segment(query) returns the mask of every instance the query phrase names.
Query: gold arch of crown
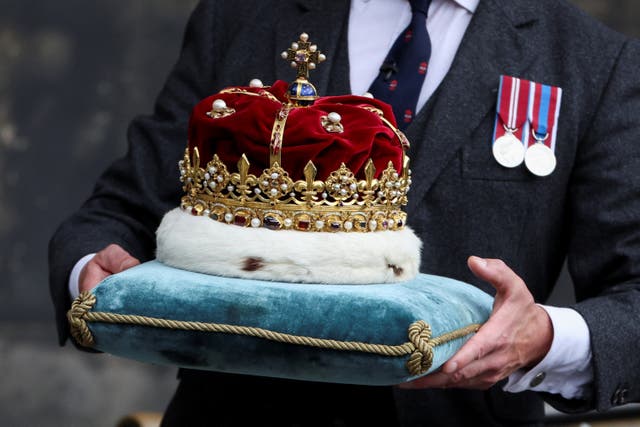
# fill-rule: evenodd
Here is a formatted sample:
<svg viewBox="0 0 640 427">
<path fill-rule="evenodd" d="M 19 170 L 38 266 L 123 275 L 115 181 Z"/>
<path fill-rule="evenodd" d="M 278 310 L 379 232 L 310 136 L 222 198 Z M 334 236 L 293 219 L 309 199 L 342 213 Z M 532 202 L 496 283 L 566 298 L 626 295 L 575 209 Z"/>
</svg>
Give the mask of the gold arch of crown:
<svg viewBox="0 0 640 427">
<path fill-rule="evenodd" d="M 244 153 L 237 164 L 237 172 L 231 172 L 216 154 L 203 168 L 200 164 L 200 155 L 196 146 L 191 153 L 186 148 L 183 160 L 179 161 L 180 177 L 186 195 L 182 198 L 181 207 L 196 216 L 207 216 L 218 221 L 249 227 L 263 227 L 275 230 L 286 229 L 305 231 L 356 231 L 363 232 L 403 229 L 406 222 L 406 216 L 401 207 L 407 204 L 407 195 L 411 183 L 408 157 L 406 153 L 409 143 L 405 135 L 388 121 L 381 110 L 372 106 L 362 107 L 393 130 L 403 150 L 402 172 L 397 171 L 391 161 L 377 179 L 374 162 L 370 158 L 364 168 L 365 180 L 357 180 L 354 174 L 344 163 L 322 180 L 317 180 L 317 169 L 311 160 L 304 169 L 304 180 L 293 181 L 286 170 L 282 168 L 281 152 L 286 121 L 292 108 L 305 108 L 292 102 L 282 103 L 266 90 L 253 92 L 238 88 L 229 88 L 219 92 L 265 97 L 282 105 L 274 120 L 270 143 L 270 167 L 264 170 L 260 176 L 249 174 L 250 164 Z M 298 77 L 308 77 L 308 68 L 309 59 L 319 62 L 325 58 L 316 47 L 308 42 L 308 36 L 303 33 L 287 52 L 283 52 L 283 58 L 292 60 L 292 66 L 298 67 Z M 216 110 L 214 100 L 214 110 L 206 114 L 213 120 L 236 113 L 234 109 L 226 107 Z"/>
</svg>

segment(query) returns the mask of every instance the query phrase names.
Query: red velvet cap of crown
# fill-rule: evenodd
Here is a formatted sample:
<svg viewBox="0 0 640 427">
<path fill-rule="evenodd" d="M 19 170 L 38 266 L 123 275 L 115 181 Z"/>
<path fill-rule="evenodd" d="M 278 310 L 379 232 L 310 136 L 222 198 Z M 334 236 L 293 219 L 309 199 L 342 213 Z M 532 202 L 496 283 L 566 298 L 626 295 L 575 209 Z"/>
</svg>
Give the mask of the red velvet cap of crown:
<svg viewBox="0 0 640 427">
<path fill-rule="evenodd" d="M 294 180 L 304 179 L 303 171 L 308 161 L 312 160 L 318 171 L 318 178 L 323 179 L 344 164 L 360 179 L 364 179 L 364 168 L 368 160 L 372 159 L 376 169 L 376 177 L 392 162 L 396 170 L 401 172 L 403 168 L 403 147 L 397 135 L 377 114 L 364 108 L 371 107 L 380 110 L 388 122 L 397 126 L 389 104 L 374 99 L 358 96 L 340 96 L 320 97 L 312 106 L 292 108 L 287 118 L 282 141 L 281 165 Z M 270 141 L 275 120 L 281 108 L 288 102 L 286 95 L 288 84 L 283 81 L 276 81 L 273 86 L 264 88 L 240 87 L 242 91 L 264 95 L 258 96 L 223 91 L 201 101 L 193 110 L 189 126 L 189 148 L 191 152 L 197 147 L 202 161 L 207 162 L 216 154 L 227 165 L 232 168 L 245 153 L 251 165 L 250 173 L 257 175 L 270 166 Z M 331 133 L 323 127 L 321 119 L 332 112 L 339 113 L 344 129 L 343 133 Z M 225 117 L 213 118 L 206 114 L 211 111 L 213 102 L 221 98 L 228 107 L 234 109 L 234 113 Z"/>
</svg>

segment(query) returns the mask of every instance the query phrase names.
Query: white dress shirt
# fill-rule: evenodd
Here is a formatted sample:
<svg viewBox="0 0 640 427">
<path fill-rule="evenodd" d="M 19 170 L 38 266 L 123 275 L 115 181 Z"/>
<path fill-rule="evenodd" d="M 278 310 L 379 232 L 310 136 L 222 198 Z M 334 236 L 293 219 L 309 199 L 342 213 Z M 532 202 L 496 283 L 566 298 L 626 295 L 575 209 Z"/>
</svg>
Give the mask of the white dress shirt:
<svg viewBox="0 0 640 427">
<path fill-rule="evenodd" d="M 550 351 L 540 363 L 530 370 L 519 370 L 511 375 L 504 389 L 510 392 L 520 392 L 526 390 L 544 391 L 561 395 L 567 399 L 585 397 L 593 379 L 589 330 L 583 318 L 573 309 L 542 306 L 550 316 L 553 325 L 554 336 Z M 348 37 L 351 90 L 353 94 L 364 94 L 378 74 L 379 68 L 396 39 L 409 24 L 411 17 L 410 5 L 407 0 L 351 0 Z M 418 101 L 417 109 L 421 109 L 440 84 L 449 70 L 462 39 L 480 0 L 432 0 L 426 24 L 431 39 L 432 49 L 428 70 Z M 84 256 L 74 267 L 69 280 L 69 288 L 72 299 L 77 297 L 80 271 L 96 254 Z"/>
</svg>

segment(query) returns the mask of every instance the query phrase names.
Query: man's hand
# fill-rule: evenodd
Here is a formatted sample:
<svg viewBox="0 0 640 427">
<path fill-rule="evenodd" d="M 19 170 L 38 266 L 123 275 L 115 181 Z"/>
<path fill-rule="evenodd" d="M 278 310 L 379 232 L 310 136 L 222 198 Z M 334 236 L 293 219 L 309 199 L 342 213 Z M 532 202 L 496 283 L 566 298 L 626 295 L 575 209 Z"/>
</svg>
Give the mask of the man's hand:
<svg viewBox="0 0 640 427">
<path fill-rule="evenodd" d="M 401 384 L 400 388 L 448 388 L 487 389 L 520 368 L 532 367 L 539 363 L 549 351 L 553 338 L 553 329 L 551 321 L 544 309 L 535 304 L 532 296 L 522 279 L 500 260 L 469 257 L 468 266 L 477 277 L 491 284 L 496 290 L 492 314 L 489 319 L 480 329 L 439 371 L 409 383 Z"/>
<path fill-rule="evenodd" d="M 90 290 L 94 288 L 104 279 L 109 276 L 123 271 L 140 264 L 139 260 L 131 255 L 119 245 L 111 244 L 99 252 L 85 265 L 80 273 L 79 280 L 79 291 L 81 292 Z"/>
</svg>

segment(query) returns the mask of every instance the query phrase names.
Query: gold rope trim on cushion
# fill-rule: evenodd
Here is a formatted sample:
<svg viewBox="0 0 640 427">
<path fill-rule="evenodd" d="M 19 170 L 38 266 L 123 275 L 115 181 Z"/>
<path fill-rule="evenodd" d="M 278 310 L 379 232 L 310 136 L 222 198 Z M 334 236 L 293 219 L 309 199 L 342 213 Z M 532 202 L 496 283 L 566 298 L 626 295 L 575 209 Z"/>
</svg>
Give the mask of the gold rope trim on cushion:
<svg viewBox="0 0 640 427">
<path fill-rule="evenodd" d="M 95 342 L 86 322 L 98 322 L 116 324 L 125 324 L 179 330 L 235 334 L 260 338 L 276 342 L 342 351 L 353 351 L 393 357 L 410 356 L 406 366 L 411 375 L 420 375 L 426 373 L 432 365 L 434 356 L 433 349 L 437 346 L 474 333 L 480 328 L 481 324 L 473 324 L 433 338 L 430 326 L 423 320 L 416 321 L 410 325 L 408 330 L 409 342 L 399 345 L 373 344 L 354 341 L 343 341 L 294 335 L 272 331 L 263 328 L 204 322 L 171 320 L 137 315 L 130 315 L 102 312 L 90 312 L 96 302 L 96 297 L 89 292 L 83 292 L 73 303 L 67 315 L 71 328 L 72 337 L 81 345 L 89 347 L 93 346 Z"/>
<path fill-rule="evenodd" d="M 87 315 L 97 301 L 95 295 L 86 291 L 80 294 L 73 302 L 71 308 L 67 313 L 67 318 L 69 322 L 71 334 L 75 341 L 81 345 L 87 347 L 91 347 L 94 343 L 94 339 L 87 325 L 86 320 Z"/>
</svg>

